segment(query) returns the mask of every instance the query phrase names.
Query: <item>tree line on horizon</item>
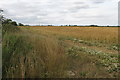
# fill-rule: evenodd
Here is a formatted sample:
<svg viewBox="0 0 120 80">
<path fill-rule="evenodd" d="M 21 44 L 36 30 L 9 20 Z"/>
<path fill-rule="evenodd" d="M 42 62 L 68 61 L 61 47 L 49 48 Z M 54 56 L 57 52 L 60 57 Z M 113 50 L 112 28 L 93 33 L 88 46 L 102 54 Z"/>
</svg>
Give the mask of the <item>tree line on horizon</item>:
<svg viewBox="0 0 120 80">
<path fill-rule="evenodd" d="M 15 26 L 32 26 L 30 25 L 25 25 L 22 23 L 17 23 L 17 22 L 10 19 L 8 19 L 4 17 L 1 15 L 0 16 L 0 21 L 3 21 L 4 19 L 4 22 L 8 23 L 8 22 Z M 80 26 L 87 27 L 85 26 L 90 27 L 120 27 L 119 25 L 117 26 L 112 26 L 108 25 L 104 26 L 100 25 L 102 26 L 98 25 L 93 25 L 95 24 L 91 25 L 73 25 L 70 24 L 66 25 L 58 25 L 61 26 L 76 26 L 74 27 L 78 26 L 79 27 Z M 37 26 L 56 26 L 54 25 L 49 24 L 47 25 L 34 25 Z M 4 10 L 0 9 L 0 13 L 4 12 L 2 11 Z"/>
<path fill-rule="evenodd" d="M 10 23 L 15 26 L 32 26 L 30 25 L 25 25 L 22 23 L 17 23 L 17 22 L 10 19 L 8 19 L 4 18 L 4 23 L 7 23 L 5 24 Z M 80 27 L 78 26 L 89 27 L 120 27 L 120 26 L 108 26 L 110 25 L 105 26 L 93 25 L 60 25 L 61 27 L 64 26 L 69 26 L 78 27 L 76 26 Z M 54 25 L 34 25 L 37 26 L 56 26 Z"/>
</svg>

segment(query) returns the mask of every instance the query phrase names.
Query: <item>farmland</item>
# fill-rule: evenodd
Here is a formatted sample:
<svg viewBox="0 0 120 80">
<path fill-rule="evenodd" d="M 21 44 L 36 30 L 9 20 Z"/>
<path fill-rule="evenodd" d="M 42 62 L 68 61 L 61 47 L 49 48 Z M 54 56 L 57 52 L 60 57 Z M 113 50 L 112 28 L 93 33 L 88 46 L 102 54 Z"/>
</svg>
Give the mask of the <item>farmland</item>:
<svg viewBox="0 0 120 80">
<path fill-rule="evenodd" d="M 32 31 L 35 31 L 37 33 L 45 34 L 49 36 L 50 34 L 56 36 L 54 35 L 65 37 L 65 36 L 70 37 L 82 39 L 89 41 L 94 41 L 101 42 L 105 43 L 103 42 L 110 44 L 118 43 L 118 27 L 36 27 L 38 28 L 34 27 L 32 27 L 28 29 L 32 29 Z"/>
<path fill-rule="evenodd" d="M 4 40 L 3 45 L 7 45 L 7 41 L 8 40 L 12 38 L 11 44 L 12 45 L 6 47 L 12 47 L 13 44 L 14 46 L 10 51 L 15 47 L 14 43 L 17 45 L 15 49 L 12 54 L 11 58 L 9 62 L 10 64 L 8 68 L 4 70 L 5 75 L 4 76 L 10 78 L 8 77 L 17 78 L 46 78 L 83 78 L 114 78 L 119 77 L 118 73 L 119 69 L 118 52 L 119 48 L 118 39 L 118 27 L 60 27 L 56 26 L 52 27 L 52 26 L 48 27 L 24 26 L 20 27 L 19 25 L 19 27 L 21 31 L 17 33 L 13 34 L 14 33 L 4 35 L 8 38 L 7 39 L 5 42 Z M 5 46 L 5 52 L 10 50 L 8 50 Z"/>
</svg>

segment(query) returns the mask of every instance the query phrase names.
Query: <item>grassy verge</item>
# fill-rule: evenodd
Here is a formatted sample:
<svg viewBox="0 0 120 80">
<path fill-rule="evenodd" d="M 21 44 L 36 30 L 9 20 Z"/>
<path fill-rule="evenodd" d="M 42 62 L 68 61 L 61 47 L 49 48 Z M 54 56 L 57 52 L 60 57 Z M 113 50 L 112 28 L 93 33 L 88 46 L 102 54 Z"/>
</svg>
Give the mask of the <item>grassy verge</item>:
<svg viewBox="0 0 120 80">
<path fill-rule="evenodd" d="M 52 77 L 53 78 L 64 77 L 67 75 L 65 74 L 67 63 L 66 63 L 67 58 L 64 53 L 64 49 L 62 47 L 60 42 L 56 40 L 50 38 L 46 38 L 33 36 L 27 35 L 20 33 L 9 33 L 4 35 L 3 44 L 3 77 L 12 78 L 46 78 Z"/>
<path fill-rule="evenodd" d="M 103 44 L 105 43 L 96 42 L 88 40 L 80 40 L 82 39 L 75 37 L 80 35 L 76 34 L 75 33 L 77 32 L 74 32 L 74 36 L 70 36 L 73 35 L 70 32 L 62 34 L 57 32 L 59 28 L 56 28 L 55 32 L 51 30 L 46 31 L 47 28 L 41 30 L 42 28 L 37 31 L 31 28 L 26 27 L 22 29 L 18 32 L 13 33 L 10 31 L 4 34 L 3 39 L 3 77 L 6 78 L 69 78 L 110 78 L 117 77 L 117 74 L 119 69 L 117 65 L 118 63 L 118 55 L 114 55 L 110 53 L 107 53 L 93 49 L 84 47 L 82 46 L 78 46 L 74 43 L 79 43 L 84 44 L 88 46 L 102 47 L 104 46 Z M 70 45 L 64 41 L 68 41 L 66 40 L 73 42 L 73 44 L 74 45 Z M 64 31 L 63 27 L 62 29 L 59 30 L 62 32 L 66 32 Z M 116 39 L 115 41 L 111 44 L 115 43 Z M 108 39 L 109 40 L 110 36 Z"/>
</svg>

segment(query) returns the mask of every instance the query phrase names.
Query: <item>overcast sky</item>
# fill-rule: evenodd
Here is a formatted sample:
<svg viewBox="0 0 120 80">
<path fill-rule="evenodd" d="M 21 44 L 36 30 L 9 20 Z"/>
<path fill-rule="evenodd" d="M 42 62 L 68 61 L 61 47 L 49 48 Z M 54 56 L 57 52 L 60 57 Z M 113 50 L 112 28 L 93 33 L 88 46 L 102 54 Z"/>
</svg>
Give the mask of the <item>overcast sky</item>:
<svg viewBox="0 0 120 80">
<path fill-rule="evenodd" d="M 26 24 L 37 24 L 35 25 L 44 24 L 72 24 L 87 25 L 91 24 L 102 25 L 118 25 L 118 1 L 120 0 L 0 0 L 0 9 L 3 9 L 4 11 L 4 16 L 11 19 L 16 21 L 19 22 Z"/>
</svg>

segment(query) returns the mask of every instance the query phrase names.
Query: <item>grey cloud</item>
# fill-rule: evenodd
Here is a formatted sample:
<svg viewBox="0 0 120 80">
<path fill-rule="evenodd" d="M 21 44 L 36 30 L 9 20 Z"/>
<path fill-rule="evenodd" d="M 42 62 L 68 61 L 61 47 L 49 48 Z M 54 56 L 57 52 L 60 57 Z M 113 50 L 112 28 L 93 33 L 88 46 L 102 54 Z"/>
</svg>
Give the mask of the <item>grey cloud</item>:
<svg viewBox="0 0 120 80">
<path fill-rule="evenodd" d="M 88 5 L 84 5 L 82 6 L 75 6 L 74 9 L 87 9 L 91 7 Z"/>
<path fill-rule="evenodd" d="M 102 18 L 106 18 L 110 16 L 100 15 L 94 15 L 90 16 L 86 15 L 81 15 L 83 16 L 77 16 L 74 18 L 80 18 L 89 19 Z"/>
<path fill-rule="evenodd" d="M 107 0 L 93 0 L 93 3 L 96 4 L 100 4 L 105 2 Z"/>
<path fill-rule="evenodd" d="M 85 2 L 77 2 L 73 3 L 79 5 L 77 4 L 81 5 L 79 4 L 85 4 Z"/>
<path fill-rule="evenodd" d="M 39 24 L 40 22 L 40 18 L 39 20 L 37 16 L 25 17 L 26 16 L 22 17 L 14 17 L 12 18 L 19 22 L 26 24 Z"/>
<path fill-rule="evenodd" d="M 96 4 L 105 3 L 103 1 L 97 1 L 93 2 Z"/>
<path fill-rule="evenodd" d="M 109 2 L 108 4 L 107 2 L 108 0 L 18 0 L 12 0 L 12 2 L 9 2 L 9 0 L 4 0 L 0 3 L 0 7 L 5 10 L 4 15 L 5 13 L 5 16 L 12 19 L 18 21 L 16 22 L 21 22 L 27 24 L 79 24 L 86 23 L 86 24 L 91 22 L 92 23 L 100 23 L 102 26 L 102 22 L 104 24 L 110 23 L 111 24 L 116 24 L 115 21 L 118 19 L 116 18 L 107 18 L 110 17 L 117 17 L 115 16 L 117 13 L 112 14 L 118 9 L 115 8 L 113 9 L 115 3 L 114 0 L 109 0 Z M 103 3 L 107 4 L 105 5 L 101 4 Z M 112 22 L 113 19 L 114 22 Z M 98 6 L 96 5 L 99 4 Z M 114 2 L 114 4 L 112 3 Z M 100 7 L 101 6 L 103 7 Z M 101 12 L 103 13 L 100 13 Z M 106 16 L 107 15 L 109 16 Z M 100 20 L 102 21 L 99 21 Z"/>
<path fill-rule="evenodd" d="M 41 7 L 40 8 L 38 8 L 39 7 L 39 5 L 32 6 L 28 4 L 28 3 L 22 2 L 20 5 L 19 3 L 14 3 L 9 5 L 8 6 L 6 5 L 5 12 L 8 16 L 15 16 L 16 13 L 18 16 L 32 16 L 33 14 L 35 17 L 36 15 L 40 15 L 40 16 L 47 16 L 49 14 L 45 11 L 44 8 Z M 13 4 L 14 6 L 12 6 Z M 9 10 L 7 8 L 9 8 Z M 21 4 L 22 4 L 22 5 Z M 40 5 L 41 6 L 41 5 Z M 15 8 L 14 8 L 15 7 Z"/>
<path fill-rule="evenodd" d="M 84 4 L 85 5 L 77 5 L 69 9 L 70 12 L 74 13 L 78 12 L 82 9 L 83 10 L 92 8 L 88 5 Z"/>
</svg>

